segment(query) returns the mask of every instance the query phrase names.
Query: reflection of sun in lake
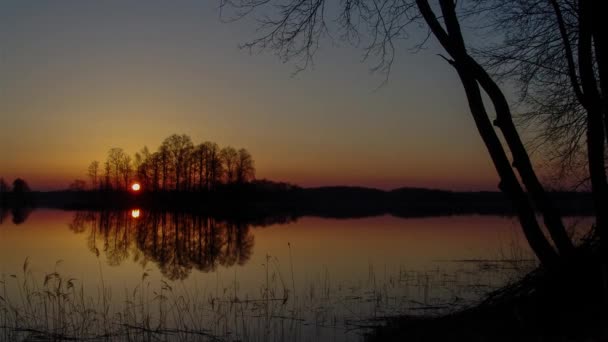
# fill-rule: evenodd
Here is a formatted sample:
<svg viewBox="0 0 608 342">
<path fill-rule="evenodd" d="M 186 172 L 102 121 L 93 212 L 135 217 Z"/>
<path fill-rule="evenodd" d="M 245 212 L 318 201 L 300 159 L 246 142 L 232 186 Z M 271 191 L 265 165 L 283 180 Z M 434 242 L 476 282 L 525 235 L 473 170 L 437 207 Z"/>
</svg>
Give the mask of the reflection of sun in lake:
<svg viewBox="0 0 608 342">
<path fill-rule="evenodd" d="M 131 212 L 131 216 L 136 219 L 140 217 L 140 210 L 138 209 L 133 209 Z"/>
<path fill-rule="evenodd" d="M 141 187 L 139 183 L 134 183 L 133 185 L 132 183 L 131 189 L 134 191 L 138 191 L 142 188 Z"/>
</svg>

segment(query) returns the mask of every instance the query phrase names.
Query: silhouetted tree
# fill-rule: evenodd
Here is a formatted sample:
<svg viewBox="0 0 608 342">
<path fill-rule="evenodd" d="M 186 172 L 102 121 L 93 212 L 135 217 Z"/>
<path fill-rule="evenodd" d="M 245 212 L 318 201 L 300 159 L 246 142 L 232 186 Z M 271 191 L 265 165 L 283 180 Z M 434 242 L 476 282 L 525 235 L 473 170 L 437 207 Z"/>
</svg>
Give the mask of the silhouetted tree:
<svg viewBox="0 0 608 342">
<path fill-rule="evenodd" d="M 13 208 L 17 208 L 26 207 L 30 205 L 30 201 L 31 199 L 29 193 L 32 191 L 26 181 L 20 178 L 18 178 L 13 181 L 12 194 L 12 204 Z"/>
<path fill-rule="evenodd" d="M 121 161 L 120 168 L 121 175 L 124 182 L 124 189 L 128 189 L 131 180 L 132 168 L 131 161 L 131 157 L 127 155 L 124 155 Z"/>
<path fill-rule="evenodd" d="M 223 169 L 224 179 L 227 184 L 235 183 L 237 180 L 237 170 L 238 160 L 239 156 L 237 150 L 232 147 L 228 146 L 221 149 L 220 153 L 220 157 L 223 165 Z"/>
<path fill-rule="evenodd" d="M 161 156 L 158 151 L 151 155 L 150 160 L 150 164 L 149 169 L 150 167 L 152 187 L 153 191 L 157 191 L 161 189 L 161 178 L 163 167 L 161 163 Z"/>
<path fill-rule="evenodd" d="M 151 181 L 151 169 L 152 157 L 150 152 L 146 146 L 144 146 L 141 151 L 135 154 L 134 163 L 135 163 L 136 177 L 142 185 L 144 189 L 150 189 Z"/>
<path fill-rule="evenodd" d="M 254 162 L 252 156 L 246 149 L 242 148 L 238 152 L 238 156 L 236 168 L 236 179 L 237 183 L 242 184 L 251 181 L 255 179 L 255 171 Z"/>
<path fill-rule="evenodd" d="M 246 183 L 255 179 L 255 170 L 253 156 L 245 149 L 237 150 L 231 147 L 220 149 L 216 143 L 206 142 L 195 146 L 188 135 L 173 134 L 165 139 L 156 152 L 151 153 L 146 146 L 139 152 L 135 153 L 133 158 L 126 154 L 122 148 L 113 148 L 108 151 L 107 159 L 104 163 L 104 173 L 101 180 L 99 174 L 99 163 L 95 161 L 89 166 L 88 175 L 92 184 L 97 183 L 99 188 L 107 190 L 121 190 L 128 189 L 130 183 L 134 178 L 138 180 L 146 191 L 209 191 L 222 182 L 231 183 Z"/>
<path fill-rule="evenodd" d="M 94 190 L 98 190 L 100 186 L 99 185 L 99 162 L 95 160 L 96 161 L 92 161 L 88 168 L 88 173 L 87 173 L 90 179 L 91 185 L 91 189 Z"/>
<path fill-rule="evenodd" d="M 168 183 L 169 179 L 170 165 L 170 156 L 168 148 L 165 144 L 162 144 L 159 149 L 158 154 L 158 161 L 160 165 L 160 172 L 162 181 L 161 186 L 161 190 L 165 191 L 169 190 Z"/>
<path fill-rule="evenodd" d="M 540 137 L 551 142 L 550 153 L 560 159 L 560 171 L 572 169 L 580 175 L 586 168 L 588 172 L 586 179 L 593 190 L 599 228 L 607 229 L 608 219 L 604 205 L 608 199 L 608 186 L 606 180 L 606 140 L 608 136 L 605 131 L 608 127 L 608 82 L 605 34 L 601 24 L 603 18 L 598 14 L 606 11 L 603 1 L 537 0 L 522 0 L 511 3 L 489 2 L 490 11 L 496 18 L 494 27 L 499 28 L 507 37 L 502 44 L 482 52 L 482 56 L 488 59 L 488 65 L 501 76 L 518 79 L 520 95 L 533 110 L 526 117 L 534 123 L 540 123 L 545 129 Z"/>
<path fill-rule="evenodd" d="M 20 178 L 18 178 L 14 180 L 12 190 L 13 194 L 18 195 L 27 193 L 31 191 L 30 187 L 29 186 L 26 181 Z"/>
<path fill-rule="evenodd" d="M 123 178 L 122 179 L 124 168 L 126 155 L 122 148 L 112 148 L 108 151 L 107 162 L 110 167 L 111 173 L 113 177 L 113 182 L 112 187 L 116 190 L 122 189 L 121 185 Z"/>
<path fill-rule="evenodd" d="M 111 171 L 112 169 L 110 164 L 109 161 L 105 161 L 107 162 L 104 162 L 104 184 L 103 186 L 104 190 L 109 190 L 112 188 L 111 183 Z"/>
<path fill-rule="evenodd" d="M 374 69 L 389 72 L 395 55 L 395 43 L 408 35 L 407 29 L 413 25 L 427 27 L 450 57 L 443 57 L 453 66 L 463 85 L 472 116 L 501 180 L 499 187 L 512 202 L 531 247 L 543 264 L 554 269 L 572 254 L 573 244 L 565 230 L 561 217 L 549 199 L 534 170 L 527 151 L 515 126 L 510 106 L 502 89 L 484 66 L 472 56 L 462 34 L 461 21 L 475 15 L 486 15 L 489 7 L 502 5 L 503 1 L 487 1 L 459 2 L 457 7 L 454 0 L 439 0 L 431 5 L 429 0 L 379 1 L 366 0 L 338 2 L 339 11 L 328 10 L 328 0 L 295 1 L 275 0 L 264 1 L 246 0 L 222 0 L 222 7 L 232 6 L 237 17 L 254 13 L 257 8 L 270 6 L 274 8 L 262 20 L 262 35 L 244 46 L 251 48 L 273 48 L 284 60 L 299 59 L 298 67 L 305 68 L 312 59 L 322 38 L 328 34 L 327 14 L 338 13 L 336 21 L 344 31 L 343 38 L 361 43 L 361 31 L 366 29 L 372 38 L 365 41 L 366 57 L 377 56 L 379 61 Z M 543 4 L 536 9 L 546 18 L 552 17 L 549 28 L 558 34 L 558 39 L 551 41 L 565 51 L 560 64 L 544 65 L 548 67 L 562 67 L 561 74 L 567 75 L 572 89 L 585 111 L 584 128 L 587 139 L 587 159 L 596 214 L 596 229 L 602 246 L 608 222 L 608 210 L 604 207 L 608 203 L 604 155 L 606 151 L 604 129 L 608 127 L 606 111 L 606 74 L 605 41 L 601 13 L 605 13 L 605 1 L 564 1 L 518 0 L 519 4 Z M 543 233 L 535 215 L 535 208 L 539 210 L 553 242 L 549 242 Z M 531 14 L 524 12 L 513 12 L 524 21 L 531 20 Z M 491 105 L 497 116 L 493 121 L 488 114 L 487 105 Z M 608 259 L 607 249 L 602 247 L 604 261 Z M 569 23 L 575 27 L 569 31 L 563 29 Z M 576 60 L 573 56 L 572 45 L 576 45 Z M 484 8 L 474 7 L 480 4 L 491 4 Z M 564 11 L 569 11 L 568 19 L 564 21 Z M 542 26 L 531 25 L 535 29 L 543 30 Z M 532 44 L 523 40 L 524 48 Z M 487 103 L 482 100 L 485 93 L 488 99 Z M 498 136 L 496 129 L 501 133 L 503 140 Z"/>
<path fill-rule="evenodd" d="M 205 187 L 206 182 L 207 172 L 206 173 L 208 155 L 209 153 L 207 144 L 199 144 L 193 149 L 191 159 L 192 157 L 192 163 L 194 166 L 191 171 L 194 172 L 194 178 L 197 184 L 197 189 L 200 191 L 207 188 Z"/>
<path fill-rule="evenodd" d="M 184 134 L 180 135 L 174 134 L 164 140 L 162 144 L 168 153 L 168 157 L 174 173 L 174 189 L 177 191 L 183 190 L 182 188 L 183 184 L 182 183 L 185 179 L 185 175 L 188 168 L 188 164 L 189 158 L 193 145 L 190 137 Z"/>
<path fill-rule="evenodd" d="M 591 1 L 590 14 L 585 15 L 579 1 L 565 0 L 521 0 L 517 1 L 476 1 L 476 10 L 489 14 L 493 20 L 488 22 L 490 29 L 503 39 L 493 39 L 493 44 L 473 51 L 488 69 L 499 79 L 513 80 L 524 107 L 523 123 L 532 125 L 539 135 L 533 140 L 534 144 L 544 148 L 543 152 L 552 164 L 551 170 L 557 170 L 558 181 L 578 179 L 578 184 L 590 185 L 588 143 L 593 141 L 587 140 L 589 111 L 594 109 L 592 103 L 597 103 L 598 111 L 603 101 L 603 125 L 607 128 L 606 111 L 606 86 L 602 89 L 601 65 L 605 68 L 605 58 L 601 58 L 604 35 L 593 15 L 602 12 L 601 1 Z M 590 57 L 596 65 L 586 72 L 585 61 Z M 581 32 L 588 32 L 593 43 L 582 40 Z M 596 84 L 591 84 L 593 79 L 597 80 Z"/>
<path fill-rule="evenodd" d="M 206 173 L 205 180 L 207 189 L 211 189 L 215 187 L 221 181 L 222 173 L 222 163 L 220 155 L 220 150 L 217 144 L 212 142 L 205 142 L 204 145 L 206 146 L 207 154 L 207 160 L 205 172 Z"/>
</svg>

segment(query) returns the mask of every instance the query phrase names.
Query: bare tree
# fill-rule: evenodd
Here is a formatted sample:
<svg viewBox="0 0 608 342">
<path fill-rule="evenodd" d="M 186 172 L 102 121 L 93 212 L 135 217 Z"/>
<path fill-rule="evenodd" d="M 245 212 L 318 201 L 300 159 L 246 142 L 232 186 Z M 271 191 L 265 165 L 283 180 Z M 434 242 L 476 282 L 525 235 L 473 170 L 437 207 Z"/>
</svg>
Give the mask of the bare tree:
<svg viewBox="0 0 608 342">
<path fill-rule="evenodd" d="M 88 175 L 90 179 L 91 183 L 91 190 L 95 190 L 99 189 L 98 177 L 99 169 L 99 162 L 95 160 L 95 161 L 91 162 L 91 163 L 88 168 Z"/>
<path fill-rule="evenodd" d="M 206 174 L 205 179 L 207 191 L 213 188 L 217 185 L 216 184 L 220 183 L 222 175 L 222 163 L 220 155 L 220 150 L 217 144 L 212 142 L 205 142 L 204 145 L 206 146 L 207 154 L 207 163 L 205 171 Z"/>
<path fill-rule="evenodd" d="M 111 171 L 112 169 L 109 161 L 105 161 L 107 162 L 104 162 L 104 184 L 103 186 L 104 190 L 108 191 L 109 190 L 112 188 L 111 181 Z"/>
<path fill-rule="evenodd" d="M 334 20 L 342 31 L 342 38 L 364 44 L 365 57 L 375 56 L 379 59 L 374 69 L 389 72 L 395 56 L 395 46 L 414 27 L 427 27 L 429 34 L 435 37 L 450 57 L 443 57 L 454 67 L 462 82 L 472 115 L 501 180 L 499 187 L 512 202 L 531 247 L 544 265 L 553 268 L 572 253 L 573 244 L 565 230 L 562 220 L 538 178 L 525 146 L 516 128 L 509 103 L 497 80 L 471 52 L 464 39 L 460 22 L 474 15 L 486 14 L 502 5 L 501 1 L 471 1 L 457 4 L 452 0 L 439 0 L 432 4 L 427 0 L 348 0 L 330 4 L 325 0 L 299 0 L 293 1 L 271 0 L 222 0 L 222 12 L 231 7 L 236 18 L 254 13 L 261 8 L 266 12 L 261 20 L 260 37 L 245 45 L 249 48 L 272 49 L 284 60 L 297 58 L 298 67 L 306 66 L 312 59 L 322 39 L 328 32 L 328 13 L 338 13 Z M 556 73 L 560 80 L 566 75 L 566 84 L 576 96 L 583 110 L 584 131 L 586 135 L 587 161 L 596 211 L 597 231 L 601 239 L 606 228 L 608 214 L 602 203 L 608 203 L 604 157 L 605 153 L 606 101 L 599 88 L 607 83 L 600 76 L 606 61 L 596 58 L 602 56 L 604 37 L 601 28 L 600 2 L 567 0 L 559 2 L 548 0 L 543 4 L 541 0 L 518 0 L 513 3 L 524 6 L 535 15 L 539 13 L 539 23 L 529 26 L 534 29 L 551 28 L 552 43 L 566 52 L 552 58 L 560 61 L 549 66 L 562 69 Z M 543 234 L 535 215 L 535 208 L 539 210 L 553 242 L 553 246 Z M 484 93 L 497 117 L 491 119 L 483 99 Z M 576 40 L 577 60 L 573 62 L 570 42 Z M 514 14 L 523 21 L 530 20 L 531 14 L 524 12 Z M 575 26 L 576 36 L 564 31 L 564 26 Z M 532 80 L 536 72 L 523 70 L 521 74 Z M 537 70 L 545 70 L 547 60 L 542 60 Z M 564 21 L 564 11 L 569 11 Z M 541 36 L 545 33 L 530 32 Z M 529 60 L 534 61 L 534 57 L 526 56 Z M 564 89 L 563 82 L 557 89 Z M 505 22 L 513 22 L 513 17 Z"/>
<path fill-rule="evenodd" d="M 170 169 L 170 157 L 168 147 L 164 143 L 159 147 L 157 163 L 158 162 L 160 166 L 161 184 L 160 188 L 164 191 L 168 190 L 168 186 Z"/>
<path fill-rule="evenodd" d="M 25 180 L 21 178 L 18 178 L 13 181 L 12 193 L 19 195 L 27 193 L 31 191 L 31 189 L 29 185 Z"/>
<path fill-rule="evenodd" d="M 153 191 L 157 191 L 161 190 L 161 175 L 162 171 L 161 158 L 159 152 L 151 153 L 150 160 L 150 166 L 152 189 Z"/>
<path fill-rule="evenodd" d="M 132 168 L 131 157 L 125 154 L 121 160 L 120 165 L 120 172 L 122 176 L 122 178 L 124 182 L 124 189 L 128 189 L 131 179 L 132 172 L 133 170 Z"/>
<path fill-rule="evenodd" d="M 608 136 L 598 131 L 593 133 L 588 131 L 588 118 L 598 117 L 596 126 L 607 128 L 606 91 L 605 81 L 601 71 L 606 62 L 601 53 L 604 35 L 597 23 L 601 21 L 595 13 L 602 13 L 602 2 L 591 1 L 589 6 L 578 6 L 583 2 L 572 0 L 543 0 L 485 1 L 475 0 L 475 10 L 491 15 L 488 28 L 504 39 L 492 39 L 493 44 L 472 50 L 486 68 L 499 80 L 507 80 L 516 86 L 524 112 L 521 122 L 540 129 L 532 144 L 543 149 L 543 153 L 552 164 L 552 169 L 557 170 L 557 179 L 588 185 L 591 177 L 582 171 L 594 169 L 594 174 L 600 173 L 599 148 L 594 158 L 588 158 L 588 147 L 598 145 L 601 135 Z M 593 48 L 591 43 L 585 41 L 593 39 Z M 595 137 L 589 140 L 588 133 Z M 584 11 L 593 12 L 585 16 Z"/>
<path fill-rule="evenodd" d="M 255 179 L 255 171 L 254 162 L 252 156 L 246 149 L 242 148 L 238 150 L 238 155 L 236 169 L 236 182 L 240 184 L 248 182 Z"/>
<path fill-rule="evenodd" d="M 202 143 L 195 147 L 192 153 L 193 172 L 195 173 L 195 177 L 194 177 L 197 181 L 197 187 L 199 191 L 203 190 L 206 186 L 207 168 L 207 160 L 209 156 L 209 152 L 207 144 Z"/>
<path fill-rule="evenodd" d="M 123 180 L 124 170 L 124 162 L 126 155 L 123 149 L 114 147 L 116 148 L 111 148 L 108 152 L 107 160 L 108 164 L 111 168 L 111 172 L 113 175 L 113 187 L 116 191 L 122 188 L 121 184 Z"/>
<path fill-rule="evenodd" d="M 136 173 L 136 177 L 145 189 L 150 189 L 151 182 L 150 178 L 152 159 L 152 155 L 149 150 L 145 145 L 141 151 L 135 154 L 134 159 L 134 168 Z"/>
<path fill-rule="evenodd" d="M 228 146 L 221 149 L 220 153 L 220 157 L 223 165 L 223 171 L 225 182 L 228 184 L 236 183 L 237 179 L 238 151 L 232 147 Z"/>
<path fill-rule="evenodd" d="M 174 172 L 174 179 L 175 185 L 174 189 L 178 191 L 182 190 L 181 183 L 185 176 L 185 172 L 187 168 L 188 157 L 193 147 L 193 145 L 190 137 L 184 134 L 181 135 L 173 134 L 163 141 L 162 145 L 167 152 L 169 160 L 172 164 L 172 168 Z"/>
<path fill-rule="evenodd" d="M 104 164 L 104 178 L 100 181 L 99 164 L 96 160 L 89 165 L 88 175 L 95 187 L 106 189 L 121 190 L 128 189 L 130 182 L 135 178 L 140 182 L 144 189 L 151 191 L 208 191 L 224 181 L 228 183 L 243 183 L 255 179 L 255 170 L 253 156 L 245 149 L 237 150 L 231 147 L 220 149 L 217 144 L 207 141 L 194 147 L 190 136 L 174 134 L 164 139 L 157 152 L 151 153 L 145 146 L 131 158 L 122 148 L 113 148 L 108 151 L 107 158 Z"/>
</svg>

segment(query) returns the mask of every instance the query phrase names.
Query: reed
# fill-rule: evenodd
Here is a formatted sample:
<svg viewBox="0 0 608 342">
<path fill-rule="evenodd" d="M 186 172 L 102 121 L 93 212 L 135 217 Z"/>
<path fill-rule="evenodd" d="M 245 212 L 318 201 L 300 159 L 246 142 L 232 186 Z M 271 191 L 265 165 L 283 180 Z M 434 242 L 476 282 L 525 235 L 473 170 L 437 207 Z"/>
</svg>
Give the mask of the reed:
<svg viewBox="0 0 608 342">
<path fill-rule="evenodd" d="M 497 260 L 464 260 L 438 264 L 437 268 L 426 270 L 409 270 L 402 266 L 395 274 L 384 270 L 380 277 L 373 264 L 368 265 L 368 281 L 347 284 L 333 281 L 329 270 L 325 267 L 319 272 L 319 276 L 296 288 L 295 273 L 290 253 L 289 268 L 291 283 L 285 282 L 278 259 L 267 254 L 260 277 L 258 294 L 241 293 L 237 273 L 227 287 L 222 287 L 218 277 L 216 284 L 194 285 L 181 281 L 150 281 L 149 270 L 143 270 L 138 286 L 131 289 L 113 289 L 107 286 L 100 266 L 100 281 L 96 288 L 86 288 L 80 280 L 61 274 L 61 261 L 56 264 L 55 269 L 41 277 L 31 272 L 29 260 L 25 260 L 21 274 L 3 274 L 0 283 L 0 340 L 5 341 L 39 340 L 52 341 L 66 340 L 143 341 L 350 341 L 362 338 L 362 334 L 380 318 L 397 315 L 437 315 L 451 312 L 476 303 L 486 294 L 525 274 L 534 265 L 524 262 L 514 262 L 509 255 Z"/>
</svg>

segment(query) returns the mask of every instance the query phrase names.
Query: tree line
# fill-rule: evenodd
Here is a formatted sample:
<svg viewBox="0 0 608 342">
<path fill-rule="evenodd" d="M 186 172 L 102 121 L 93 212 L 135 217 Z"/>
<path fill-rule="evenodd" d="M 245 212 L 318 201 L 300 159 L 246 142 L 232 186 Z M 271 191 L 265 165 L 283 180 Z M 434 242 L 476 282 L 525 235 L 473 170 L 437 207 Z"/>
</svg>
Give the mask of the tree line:
<svg viewBox="0 0 608 342">
<path fill-rule="evenodd" d="M 6 182 L 4 178 L 0 177 L 0 207 L 7 206 L 22 206 L 30 203 L 28 194 L 31 190 L 27 182 L 21 178 L 15 179 L 12 184 L 12 187 Z"/>
<path fill-rule="evenodd" d="M 422 27 L 427 37 L 415 47 L 421 50 L 432 36 L 445 51 L 441 56 L 453 67 L 461 82 L 472 117 L 500 179 L 498 187 L 512 203 L 531 248 L 548 269 L 557 270 L 574 259 L 574 242 L 565 227 L 561 213 L 552 202 L 530 157 L 531 149 L 524 142 L 517 128 L 512 103 L 525 105 L 532 117 L 531 121 L 544 129 L 539 138 L 547 141 L 564 169 L 574 164 L 577 174 L 585 173 L 584 183 L 589 185 L 594 206 L 594 237 L 598 242 L 600 255 L 595 255 L 603 280 L 602 291 L 608 294 L 608 211 L 605 206 L 608 201 L 607 155 L 608 137 L 608 44 L 604 21 L 607 1 L 555 0 L 482 1 L 428 0 L 375 1 L 365 0 L 331 2 L 327 0 L 294 1 L 278 0 L 259 1 L 243 0 L 221 0 L 222 14 L 234 19 L 254 15 L 260 24 L 257 37 L 242 46 L 254 50 L 270 49 L 285 61 L 294 60 L 298 71 L 310 66 L 321 42 L 328 37 L 336 36 L 349 43 L 364 47 L 364 57 L 377 59 L 373 69 L 389 73 L 397 52 L 397 45 Z M 504 85 L 509 81 L 520 98 L 510 102 Z M 476 34 L 484 37 L 492 31 L 493 39 L 475 39 Z M 549 234 L 543 233 L 543 224 Z"/>
<path fill-rule="evenodd" d="M 101 163 L 96 160 L 91 162 L 88 167 L 89 189 L 93 190 L 116 191 L 128 190 L 133 182 L 138 182 L 143 190 L 156 192 L 161 191 L 209 191 L 223 184 L 245 184 L 255 179 L 255 169 L 253 157 L 245 148 L 236 149 L 230 146 L 220 148 L 216 143 L 208 141 L 195 145 L 189 135 L 174 134 L 164 139 L 157 151 L 151 152 L 146 146 L 132 157 L 121 148 L 116 147 L 109 150 L 105 161 Z M 70 190 L 85 190 L 87 186 L 85 180 L 75 180 L 70 186 Z"/>
</svg>

